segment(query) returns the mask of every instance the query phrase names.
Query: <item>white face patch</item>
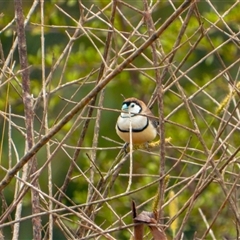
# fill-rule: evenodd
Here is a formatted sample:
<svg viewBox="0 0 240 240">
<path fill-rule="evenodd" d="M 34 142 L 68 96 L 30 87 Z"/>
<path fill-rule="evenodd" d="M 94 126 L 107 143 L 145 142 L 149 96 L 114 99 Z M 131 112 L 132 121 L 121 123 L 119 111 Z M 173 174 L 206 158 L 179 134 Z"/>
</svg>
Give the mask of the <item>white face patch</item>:
<svg viewBox="0 0 240 240">
<path fill-rule="evenodd" d="M 129 102 L 131 103 L 125 103 L 122 105 L 122 109 L 124 112 L 125 113 L 121 113 L 121 117 L 126 118 L 128 118 L 134 116 L 136 114 L 140 113 L 142 109 L 141 108 L 138 104 L 134 102 Z"/>
</svg>

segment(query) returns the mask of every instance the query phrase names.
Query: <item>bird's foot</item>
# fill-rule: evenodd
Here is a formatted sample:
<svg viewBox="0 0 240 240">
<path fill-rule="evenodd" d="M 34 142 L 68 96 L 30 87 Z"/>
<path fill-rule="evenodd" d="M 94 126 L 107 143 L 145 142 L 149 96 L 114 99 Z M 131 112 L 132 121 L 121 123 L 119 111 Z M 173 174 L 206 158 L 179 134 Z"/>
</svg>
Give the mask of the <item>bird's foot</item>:
<svg viewBox="0 0 240 240">
<path fill-rule="evenodd" d="M 125 143 L 123 147 L 123 149 L 126 155 L 128 153 L 130 149 L 129 148 L 129 143 Z"/>
</svg>

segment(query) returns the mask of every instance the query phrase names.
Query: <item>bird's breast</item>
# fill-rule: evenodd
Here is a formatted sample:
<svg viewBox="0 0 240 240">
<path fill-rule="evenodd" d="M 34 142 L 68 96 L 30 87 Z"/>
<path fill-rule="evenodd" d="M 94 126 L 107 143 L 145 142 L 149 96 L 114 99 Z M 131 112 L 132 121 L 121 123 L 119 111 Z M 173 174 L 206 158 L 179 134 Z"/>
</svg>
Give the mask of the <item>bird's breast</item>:
<svg viewBox="0 0 240 240">
<path fill-rule="evenodd" d="M 148 118 L 144 116 L 138 115 L 131 117 L 119 117 L 117 123 L 118 127 L 123 131 L 129 131 L 131 126 L 131 128 L 133 132 L 142 131 L 148 124 Z"/>
<path fill-rule="evenodd" d="M 133 144 L 141 144 L 146 142 L 151 141 L 156 137 L 157 133 L 157 129 L 156 129 L 148 118 L 144 116 L 138 115 L 135 116 L 130 118 L 125 118 L 119 117 L 117 122 L 116 129 L 117 133 L 121 139 L 122 139 L 126 142 L 130 142 L 130 136 L 132 136 L 132 140 Z M 131 126 L 132 131 L 130 134 L 130 127 Z"/>
</svg>

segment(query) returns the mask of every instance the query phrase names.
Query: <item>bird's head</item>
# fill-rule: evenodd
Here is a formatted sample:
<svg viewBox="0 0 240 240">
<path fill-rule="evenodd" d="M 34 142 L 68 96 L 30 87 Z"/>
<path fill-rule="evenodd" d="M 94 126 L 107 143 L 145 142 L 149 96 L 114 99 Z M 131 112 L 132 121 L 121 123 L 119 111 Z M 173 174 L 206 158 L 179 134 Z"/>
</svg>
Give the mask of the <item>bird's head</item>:
<svg viewBox="0 0 240 240">
<path fill-rule="evenodd" d="M 132 98 L 128 98 L 130 99 L 126 99 L 122 104 L 122 106 L 121 110 L 125 112 L 120 113 L 122 117 L 131 117 L 135 115 L 140 113 L 142 110 L 142 106 L 140 105 L 142 105 L 141 101 L 137 100 L 139 99 Z"/>
</svg>

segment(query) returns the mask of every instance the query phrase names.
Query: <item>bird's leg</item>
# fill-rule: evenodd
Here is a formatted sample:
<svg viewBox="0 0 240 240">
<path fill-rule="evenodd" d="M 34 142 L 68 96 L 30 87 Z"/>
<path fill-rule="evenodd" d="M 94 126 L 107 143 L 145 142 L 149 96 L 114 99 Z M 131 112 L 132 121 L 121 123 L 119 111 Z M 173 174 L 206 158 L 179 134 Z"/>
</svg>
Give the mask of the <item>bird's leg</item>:
<svg viewBox="0 0 240 240">
<path fill-rule="evenodd" d="M 127 154 L 129 151 L 128 146 L 129 148 L 129 143 L 126 142 L 123 147 L 124 152 Z"/>
<path fill-rule="evenodd" d="M 150 149 L 149 142 L 145 142 L 147 143 L 144 143 L 144 147 L 149 153 L 150 151 Z"/>
</svg>

